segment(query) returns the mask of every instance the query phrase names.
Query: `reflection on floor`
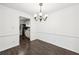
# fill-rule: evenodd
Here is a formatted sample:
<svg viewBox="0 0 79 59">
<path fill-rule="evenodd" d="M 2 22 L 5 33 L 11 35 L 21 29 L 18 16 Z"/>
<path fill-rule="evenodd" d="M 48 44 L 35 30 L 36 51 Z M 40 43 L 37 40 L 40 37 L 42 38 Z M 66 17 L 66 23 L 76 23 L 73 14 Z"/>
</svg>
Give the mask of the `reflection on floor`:
<svg viewBox="0 0 79 59">
<path fill-rule="evenodd" d="M 37 39 L 33 41 L 29 42 L 30 44 L 27 44 L 25 43 L 26 42 L 24 39 L 20 44 L 20 46 L 17 46 L 7 50 L 0 52 L 1 55 L 79 55 L 77 53 L 62 48 Z M 28 43 L 28 42 L 27 43 Z M 30 47 L 29 47 L 30 46 Z"/>
</svg>

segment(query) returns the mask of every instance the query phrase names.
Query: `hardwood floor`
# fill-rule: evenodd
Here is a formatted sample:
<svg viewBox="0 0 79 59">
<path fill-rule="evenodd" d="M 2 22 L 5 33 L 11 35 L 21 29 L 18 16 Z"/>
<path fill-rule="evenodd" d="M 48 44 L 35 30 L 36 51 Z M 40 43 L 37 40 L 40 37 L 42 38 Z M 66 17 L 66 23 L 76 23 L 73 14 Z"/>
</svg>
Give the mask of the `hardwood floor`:
<svg viewBox="0 0 79 59">
<path fill-rule="evenodd" d="M 34 40 L 34 42 L 33 40 L 31 44 L 32 46 L 31 47 L 33 54 L 44 55 L 77 55 L 77 53 L 73 52 L 63 48 L 57 46 L 43 41 L 39 40 Z M 36 48 L 33 48 L 34 47 Z"/>
<path fill-rule="evenodd" d="M 36 40 L 30 42 L 26 40 L 29 40 L 27 39 L 22 39 L 24 40 L 21 39 L 20 41 L 20 45 L 6 50 L 1 52 L 0 51 L 0 55 L 79 55 L 78 53 L 73 52 L 66 49 L 64 49 L 62 48 L 49 43 L 36 39 Z M 26 44 L 26 42 L 27 42 L 27 43 Z M 30 47 L 29 48 L 29 46 L 30 46 Z"/>
</svg>

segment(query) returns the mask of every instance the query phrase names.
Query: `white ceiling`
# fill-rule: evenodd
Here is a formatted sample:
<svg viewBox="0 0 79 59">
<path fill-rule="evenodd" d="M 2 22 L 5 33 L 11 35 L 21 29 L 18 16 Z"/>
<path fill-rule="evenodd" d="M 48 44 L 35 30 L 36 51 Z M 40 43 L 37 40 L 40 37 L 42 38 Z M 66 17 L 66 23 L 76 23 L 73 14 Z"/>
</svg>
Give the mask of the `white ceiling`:
<svg viewBox="0 0 79 59">
<path fill-rule="evenodd" d="M 34 14 L 39 12 L 39 8 L 40 8 L 38 3 L 1 3 L 1 5 L 5 5 L 5 6 L 19 10 L 30 14 L 33 15 L 34 15 Z M 78 3 L 44 3 L 42 9 L 44 13 L 48 14 L 56 11 L 60 9 L 65 8 L 72 5 L 76 4 Z"/>
</svg>

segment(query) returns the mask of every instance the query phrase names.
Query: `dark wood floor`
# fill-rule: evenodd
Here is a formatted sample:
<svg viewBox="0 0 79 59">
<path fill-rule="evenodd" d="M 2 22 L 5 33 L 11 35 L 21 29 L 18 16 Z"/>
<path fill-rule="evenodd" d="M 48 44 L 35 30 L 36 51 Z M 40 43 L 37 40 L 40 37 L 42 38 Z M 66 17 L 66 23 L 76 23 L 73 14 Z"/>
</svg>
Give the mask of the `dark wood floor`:
<svg viewBox="0 0 79 59">
<path fill-rule="evenodd" d="M 0 51 L 0 55 L 79 55 L 77 53 L 70 51 L 66 49 L 61 48 L 61 47 L 56 46 L 52 44 L 50 44 L 46 42 L 36 39 L 36 40 L 30 42 L 26 41 L 26 39 L 22 40 L 21 39 L 20 45 L 6 50 L 1 52 Z M 26 44 L 26 42 L 27 42 L 27 43 Z M 27 44 L 28 43 L 30 44 Z M 30 47 L 29 48 L 29 46 L 30 46 Z"/>
</svg>

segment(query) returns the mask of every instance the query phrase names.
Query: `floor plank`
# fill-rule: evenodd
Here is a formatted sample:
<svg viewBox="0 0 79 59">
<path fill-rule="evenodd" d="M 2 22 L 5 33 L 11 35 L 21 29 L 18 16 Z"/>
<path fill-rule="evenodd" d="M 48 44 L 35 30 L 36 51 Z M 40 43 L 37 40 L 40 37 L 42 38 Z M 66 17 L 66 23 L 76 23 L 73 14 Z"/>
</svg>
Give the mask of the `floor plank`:
<svg viewBox="0 0 79 59">
<path fill-rule="evenodd" d="M 37 39 L 36 40 L 29 42 L 30 43 L 30 45 L 25 43 L 23 43 L 23 44 L 21 43 L 23 47 L 21 47 L 21 45 L 20 46 L 16 46 L 16 47 L 11 48 L 1 52 L 0 52 L 0 55 L 79 55 L 79 54 L 72 51 L 69 51 L 69 50 L 57 46 Z M 28 49 L 26 48 L 27 46 L 26 45 L 29 45 L 30 47 Z M 26 42 L 25 40 L 21 42 Z M 27 42 L 28 43 L 28 42 Z"/>
</svg>

